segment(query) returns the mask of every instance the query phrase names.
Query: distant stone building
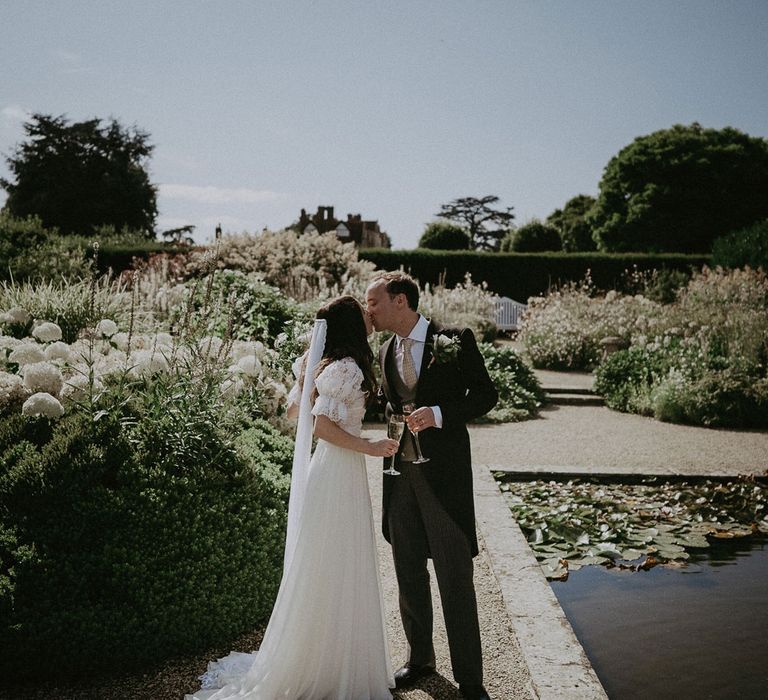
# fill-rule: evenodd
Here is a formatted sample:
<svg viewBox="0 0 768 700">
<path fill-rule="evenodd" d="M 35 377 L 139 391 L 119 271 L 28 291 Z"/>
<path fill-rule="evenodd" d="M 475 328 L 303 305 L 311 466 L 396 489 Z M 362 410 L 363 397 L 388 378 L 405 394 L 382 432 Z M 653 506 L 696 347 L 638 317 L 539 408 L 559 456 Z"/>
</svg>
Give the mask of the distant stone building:
<svg viewBox="0 0 768 700">
<path fill-rule="evenodd" d="M 318 206 L 317 212 L 311 216 L 303 208 L 298 222 L 298 229 L 300 233 L 310 233 L 314 232 L 325 233 L 333 231 L 342 242 L 352 242 L 358 247 L 362 248 L 391 247 L 389 236 L 381 230 L 377 220 L 363 220 L 360 214 L 347 214 L 347 221 L 341 221 L 334 218 L 334 206 Z"/>
</svg>

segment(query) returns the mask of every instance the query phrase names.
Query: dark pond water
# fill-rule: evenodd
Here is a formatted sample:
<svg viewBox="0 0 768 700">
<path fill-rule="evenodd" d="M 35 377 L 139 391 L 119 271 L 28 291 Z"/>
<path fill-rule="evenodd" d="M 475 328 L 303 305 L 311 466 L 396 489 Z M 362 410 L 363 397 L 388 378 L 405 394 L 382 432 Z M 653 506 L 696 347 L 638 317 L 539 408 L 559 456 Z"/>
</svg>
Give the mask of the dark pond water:
<svg viewBox="0 0 768 700">
<path fill-rule="evenodd" d="M 768 694 L 768 541 L 751 539 L 719 544 L 704 555 L 693 555 L 687 567 L 674 569 L 658 566 L 646 572 L 625 572 L 597 566 L 588 566 L 571 573 L 567 582 L 553 582 L 552 587 L 587 653 L 611 700 L 643 699 L 654 700 L 672 699 L 767 700 Z"/>
</svg>

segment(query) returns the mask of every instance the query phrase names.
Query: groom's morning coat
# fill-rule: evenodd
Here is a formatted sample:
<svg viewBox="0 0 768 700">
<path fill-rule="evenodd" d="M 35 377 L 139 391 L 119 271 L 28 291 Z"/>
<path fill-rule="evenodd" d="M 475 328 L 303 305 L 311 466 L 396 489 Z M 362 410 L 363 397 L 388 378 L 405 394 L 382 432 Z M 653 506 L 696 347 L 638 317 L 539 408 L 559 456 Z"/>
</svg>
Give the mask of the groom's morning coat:
<svg viewBox="0 0 768 700">
<path fill-rule="evenodd" d="M 420 465 L 403 465 L 405 469 L 421 469 L 434 493 L 447 512 L 467 536 L 474 556 L 478 553 L 473 496 L 470 444 L 466 423 L 488 412 L 497 402 L 498 394 L 490 378 L 471 329 L 447 328 L 430 321 L 416 392 L 416 406 L 439 406 L 443 420 L 443 428 L 430 428 L 418 433 L 422 451 L 431 461 Z M 380 392 L 387 401 L 387 417 L 394 408 L 399 409 L 400 402 L 388 373 L 395 364 L 391 362 L 395 336 L 393 335 L 380 349 L 379 359 L 382 370 L 382 384 Z M 436 334 L 459 338 L 461 347 L 456 362 L 441 363 L 433 362 L 432 342 Z M 388 508 L 394 477 L 385 475 L 383 495 L 383 535 L 389 541 Z"/>
</svg>

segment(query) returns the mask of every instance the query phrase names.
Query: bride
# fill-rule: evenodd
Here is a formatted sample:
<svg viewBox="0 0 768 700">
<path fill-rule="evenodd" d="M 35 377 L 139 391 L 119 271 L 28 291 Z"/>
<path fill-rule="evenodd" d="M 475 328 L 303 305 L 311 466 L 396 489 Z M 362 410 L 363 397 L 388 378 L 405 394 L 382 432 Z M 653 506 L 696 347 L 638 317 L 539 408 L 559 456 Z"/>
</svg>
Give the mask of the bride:
<svg viewBox="0 0 768 700">
<path fill-rule="evenodd" d="M 387 643 L 373 523 L 364 454 L 382 457 L 394 454 L 399 444 L 392 439 L 368 440 L 360 436 L 367 401 L 376 395 L 372 354 L 366 338 L 373 331 L 369 317 L 355 298 L 343 295 L 318 311 L 309 352 L 293 364 L 298 383 L 291 392 L 289 415 L 299 414 L 289 507 L 283 575 L 276 601 L 259 651 L 232 654 L 209 664 L 201 690 L 185 700 L 390 700 L 394 683 Z M 317 447 L 310 460 L 313 415 Z"/>
</svg>

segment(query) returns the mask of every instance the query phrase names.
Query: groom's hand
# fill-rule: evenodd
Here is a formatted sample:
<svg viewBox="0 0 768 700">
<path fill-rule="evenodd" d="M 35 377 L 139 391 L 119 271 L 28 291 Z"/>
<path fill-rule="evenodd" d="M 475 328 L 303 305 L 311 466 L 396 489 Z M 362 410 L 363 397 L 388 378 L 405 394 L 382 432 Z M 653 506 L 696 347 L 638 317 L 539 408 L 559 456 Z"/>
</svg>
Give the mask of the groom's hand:
<svg viewBox="0 0 768 700">
<path fill-rule="evenodd" d="M 416 433 L 420 432 L 428 428 L 437 427 L 435 419 L 434 413 L 430 407 L 421 407 L 405 418 L 408 425 L 409 430 Z"/>
</svg>

